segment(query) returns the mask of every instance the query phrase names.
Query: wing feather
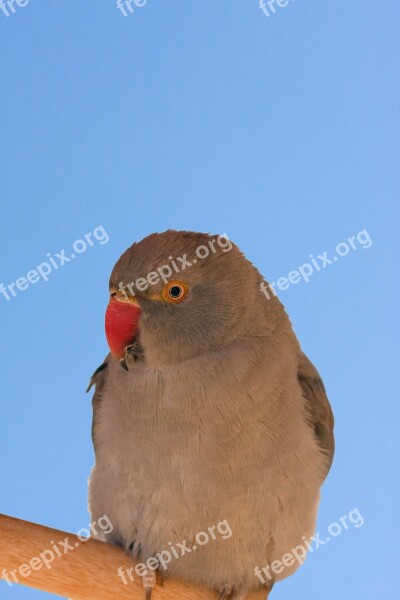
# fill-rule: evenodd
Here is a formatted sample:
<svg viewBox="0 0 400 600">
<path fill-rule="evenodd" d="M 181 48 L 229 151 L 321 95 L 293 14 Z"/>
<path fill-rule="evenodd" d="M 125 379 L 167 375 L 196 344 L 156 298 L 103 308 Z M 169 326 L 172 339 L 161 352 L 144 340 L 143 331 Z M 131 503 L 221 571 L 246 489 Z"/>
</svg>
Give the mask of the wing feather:
<svg viewBox="0 0 400 600">
<path fill-rule="evenodd" d="M 298 373 L 298 378 L 303 394 L 307 411 L 307 416 L 311 426 L 312 426 L 321 449 L 327 458 L 327 464 L 325 476 L 328 474 L 333 460 L 335 447 L 334 436 L 334 419 L 332 410 L 321 378 L 317 370 L 309 360 L 304 353 L 301 353 L 299 362 Z"/>
<path fill-rule="evenodd" d="M 109 354 L 101 365 L 96 369 L 91 378 L 86 392 L 89 392 L 93 384 L 95 387 L 95 391 L 92 400 L 93 413 L 92 424 L 92 439 L 95 452 L 96 452 L 96 448 L 95 431 L 96 421 L 99 405 L 100 405 L 107 378 L 108 370 L 108 362 L 111 355 Z"/>
</svg>

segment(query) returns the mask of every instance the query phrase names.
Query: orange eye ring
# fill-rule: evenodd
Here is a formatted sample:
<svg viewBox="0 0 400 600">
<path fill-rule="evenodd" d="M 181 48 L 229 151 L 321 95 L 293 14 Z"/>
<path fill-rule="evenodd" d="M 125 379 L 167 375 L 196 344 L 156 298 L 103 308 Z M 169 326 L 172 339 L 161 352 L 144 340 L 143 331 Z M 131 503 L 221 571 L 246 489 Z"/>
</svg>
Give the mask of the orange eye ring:
<svg viewBox="0 0 400 600">
<path fill-rule="evenodd" d="M 162 296 L 164 300 L 170 303 L 178 303 L 185 299 L 187 295 L 189 290 L 188 286 L 184 283 L 180 281 L 171 281 L 165 286 L 162 292 Z"/>
</svg>

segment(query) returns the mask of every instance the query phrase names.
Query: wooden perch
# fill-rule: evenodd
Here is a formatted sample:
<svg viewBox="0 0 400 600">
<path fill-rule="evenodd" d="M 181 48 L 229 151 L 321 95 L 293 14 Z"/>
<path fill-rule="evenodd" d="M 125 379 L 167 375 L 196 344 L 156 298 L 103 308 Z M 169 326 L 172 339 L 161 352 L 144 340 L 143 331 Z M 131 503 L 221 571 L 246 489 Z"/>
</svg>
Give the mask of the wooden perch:
<svg viewBox="0 0 400 600">
<path fill-rule="evenodd" d="M 145 592 L 140 577 L 132 570 L 133 581 L 125 584 L 118 575 L 118 570 L 121 566 L 125 572 L 135 564 L 121 548 L 92 539 L 85 541 L 73 534 L 53 529 L 0 514 L 0 577 L 12 585 L 19 584 L 35 588 L 74 600 L 125 600 L 144 600 Z M 153 590 L 152 600 L 215 600 L 219 596 L 214 592 L 174 580 L 167 580 L 163 586 L 157 585 Z M 265 598 L 265 593 L 248 596 L 248 600 Z M 60 555 L 57 557 L 56 546 Z M 51 561 L 51 553 L 55 557 Z"/>
</svg>

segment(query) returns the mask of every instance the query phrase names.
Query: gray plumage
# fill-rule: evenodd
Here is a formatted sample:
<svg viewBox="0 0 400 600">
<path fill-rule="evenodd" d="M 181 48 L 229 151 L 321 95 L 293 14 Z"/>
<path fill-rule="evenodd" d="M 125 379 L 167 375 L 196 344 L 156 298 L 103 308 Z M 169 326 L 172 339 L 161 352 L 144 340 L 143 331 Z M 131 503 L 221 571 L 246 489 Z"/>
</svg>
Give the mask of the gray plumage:
<svg viewBox="0 0 400 600">
<path fill-rule="evenodd" d="M 96 387 L 93 402 L 93 440 L 97 459 L 89 483 L 89 501 L 93 520 L 106 513 L 115 527 L 106 541 L 121 544 L 144 562 L 173 543 L 185 540 L 192 546 L 195 534 L 226 519 L 233 533 L 229 539 L 218 538 L 169 564 L 167 574 L 221 591 L 226 586 L 240 594 L 259 589 L 261 584 L 253 568 L 270 564 L 314 534 L 320 489 L 331 465 L 334 449 L 332 412 L 319 374 L 301 350 L 289 320 L 277 296 L 267 299 L 260 291 L 261 275 L 234 245 L 227 253 L 220 249 L 173 276 L 189 286 L 188 298 L 176 305 L 149 298 L 163 289 L 163 281 L 136 296 L 142 310 L 139 323 L 143 360 L 130 360 L 126 372 L 110 354 L 92 380 Z M 216 238 L 203 234 L 169 231 L 162 234 L 154 234 L 128 249 L 117 262 L 110 279 L 111 288 L 137 279 L 165 264 L 170 256 L 195 256 L 196 248 Z M 297 563 L 275 576 L 276 581 L 293 573 Z"/>
</svg>

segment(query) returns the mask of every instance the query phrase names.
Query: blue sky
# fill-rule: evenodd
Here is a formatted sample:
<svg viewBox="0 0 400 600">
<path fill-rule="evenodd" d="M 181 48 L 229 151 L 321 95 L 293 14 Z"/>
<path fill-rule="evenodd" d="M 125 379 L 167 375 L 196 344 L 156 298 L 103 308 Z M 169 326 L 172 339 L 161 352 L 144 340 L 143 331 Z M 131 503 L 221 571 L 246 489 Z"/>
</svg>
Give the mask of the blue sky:
<svg viewBox="0 0 400 600">
<path fill-rule="evenodd" d="M 92 232 L 92 245 L 49 274 L 9 298 L 1 293 L 1 457 L 0 512 L 73 532 L 88 525 L 87 478 L 93 463 L 90 396 L 84 394 L 88 379 L 107 352 L 103 324 L 110 269 L 126 246 L 152 232 L 169 228 L 228 233 L 268 279 L 275 281 L 323 252 L 332 257 L 338 244 L 366 229 L 372 244 L 349 249 L 347 255 L 280 293 L 301 343 L 323 376 L 336 416 L 337 459 L 323 489 L 318 524 L 320 532 L 356 507 L 364 517 L 363 527 L 348 529 L 311 555 L 296 575 L 276 586 L 271 598 L 278 600 L 298 596 L 312 600 L 398 598 L 398 477 L 394 475 L 398 446 L 397 337 L 399 284 L 394 272 L 398 262 L 399 130 L 399 90 L 398 66 L 400 5 L 396 2 L 295 0 L 266 17 L 255 0 L 184 2 L 176 0 L 150 0 L 125 18 L 114 2 L 30 0 L 7 15 L 0 9 L 1 83 L 0 108 L 1 134 L 0 189 L 1 196 L 0 283 L 9 285 L 61 251 L 70 256 L 74 242 Z M 45 593 L 0 583 L 0 597 L 15 600 L 49 598 Z"/>
</svg>

